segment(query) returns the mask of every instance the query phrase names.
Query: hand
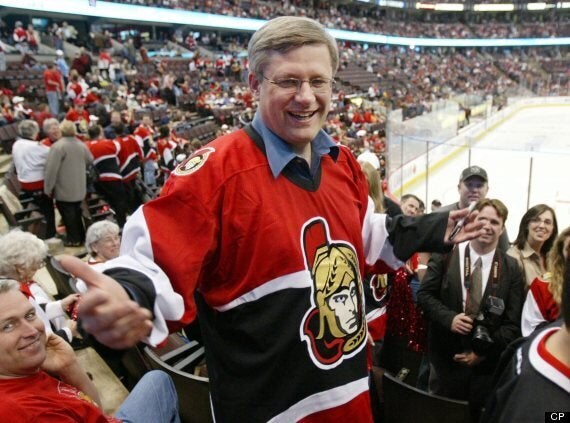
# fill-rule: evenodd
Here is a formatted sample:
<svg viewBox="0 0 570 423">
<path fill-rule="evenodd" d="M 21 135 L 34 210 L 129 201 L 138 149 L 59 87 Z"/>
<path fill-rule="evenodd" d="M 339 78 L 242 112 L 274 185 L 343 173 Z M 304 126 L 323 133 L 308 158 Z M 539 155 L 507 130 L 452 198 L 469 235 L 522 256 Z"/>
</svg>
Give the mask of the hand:
<svg viewBox="0 0 570 423">
<path fill-rule="evenodd" d="M 451 332 L 463 335 L 466 335 L 470 333 L 473 327 L 473 320 L 464 313 L 458 313 L 453 319 L 451 325 Z"/>
<path fill-rule="evenodd" d="M 85 330 L 93 335 L 100 342 L 109 347 L 117 349 L 130 348 L 148 336 L 152 329 L 151 312 L 130 299 L 127 293 L 121 285 L 113 279 L 95 270 L 86 263 L 75 257 L 69 256 L 62 256 L 57 258 L 65 270 L 84 281 L 89 290 L 82 297 L 79 307 L 79 316 L 82 320 L 82 325 Z"/>
<path fill-rule="evenodd" d="M 46 342 L 46 358 L 41 367 L 45 371 L 51 374 L 59 375 L 76 363 L 76 357 L 74 351 L 70 345 L 60 337 L 54 334 L 50 334 Z"/>
<path fill-rule="evenodd" d="M 453 358 L 453 360 L 459 363 L 467 366 L 470 367 L 477 365 L 482 361 L 483 361 L 485 357 L 479 356 L 475 353 L 472 351 L 468 352 L 464 352 L 459 354 L 455 354 Z"/>
<path fill-rule="evenodd" d="M 71 294 L 61 300 L 61 303 L 62 309 L 67 311 L 70 305 L 79 300 L 81 296 L 80 294 Z"/>
<path fill-rule="evenodd" d="M 463 209 L 449 212 L 448 223 L 444 239 L 447 244 L 457 244 L 477 237 L 483 234 L 483 222 L 474 221 L 478 214 L 477 209 L 469 214 L 468 208 Z M 467 217 L 461 230 L 451 242 L 449 238 L 458 221 L 467 216 Z"/>
</svg>

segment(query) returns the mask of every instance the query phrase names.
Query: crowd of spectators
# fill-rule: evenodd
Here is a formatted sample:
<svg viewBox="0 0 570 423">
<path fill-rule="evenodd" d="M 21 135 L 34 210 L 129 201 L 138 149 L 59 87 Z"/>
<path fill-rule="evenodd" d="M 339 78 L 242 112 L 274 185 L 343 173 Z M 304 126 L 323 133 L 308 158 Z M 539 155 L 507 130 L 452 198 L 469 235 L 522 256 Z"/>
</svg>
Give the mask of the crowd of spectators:
<svg viewBox="0 0 570 423">
<path fill-rule="evenodd" d="M 79 132 L 84 134 L 95 118 L 102 127 L 110 126 L 112 111 L 121 112 L 121 120 L 133 131 L 144 114 L 154 114 L 156 129 L 166 122 L 175 134 L 182 134 L 199 119 L 214 118 L 219 128 L 217 134 L 240 127 L 251 120 L 256 105 L 246 81 L 248 63 L 243 54 L 248 37 L 235 36 L 227 38 L 208 32 L 198 34 L 176 30 L 171 37 L 171 44 L 163 43 L 161 49 L 176 48 L 190 53 L 181 58 L 150 54 L 151 45 L 136 37 L 120 42 L 110 31 L 96 28 L 89 35 L 88 49 L 82 47 L 71 57 L 66 57 L 62 49 L 57 49 L 54 68 L 51 63 L 52 57 L 39 56 L 30 48 L 22 49 L 21 66 L 27 70 L 43 72 L 46 86 L 39 91 L 25 84 L 16 86 L 5 83 L 1 93 L 2 115 L 0 125 L 35 117 L 41 125 L 44 119 L 55 116 L 61 119 L 78 105 L 86 110 L 84 119 L 76 119 Z M 507 92 L 524 88 L 541 95 L 563 95 L 569 91 L 569 78 L 562 73 L 547 79 L 541 63 L 549 64 L 554 69 L 564 67 L 564 55 L 558 48 L 495 49 L 410 48 L 384 45 L 370 46 L 344 42 L 339 44 L 341 56 L 341 71 L 356 66 L 371 77 L 370 83 L 357 85 L 339 75 L 334 95 L 335 106 L 332 110 L 326 129 L 339 142 L 350 145 L 356 155 L 370 147 L 383 161 L 386 143 L 385 124 L 389 110 L 402 109 L 404 119 L 411 118 L 430 111 L 436 102 L 467 94 L 483 100 L 491 95 L 500 107 Z M 85 45 L 73 25 L 66 22 L 54 22 L 45 35 L 51 36 L 54 46 L 63 48 L 64 42 Z M 267 15 L 276 12 L 277 2 L 250 2 L 250 9 L 240 7 L 241 2 L 219 2 L 221 8 L 251 10 L 257 8 Z M 430 30 L 448 36 L 461 37 L 465 27 L 459 23 L 424 23 Z M 302 2 L 284 2 L 282 11 L 312 15 Z M 336 6 L 316 5 L 315 11 L 326 12 L 330 21 L 338 11 Z M 61 87 L 52 79 L 54 72 L 62 76 Z M 21 32 L 22 23 L 18 21 L 13 33 Z M 471 104 L 462 103 L 461 107 L 468 111 Z M 405 28 L 410 23 L 392 22 Z M 41 102 L 45 91 L 48 103 Z M 176 7 L 172 2 L 161 6 Z"/>
<path fill-rule="evenodd" d="M 408 14 L 402 11 L 398 19 L 388 16 L 385 9 L 357 4 L 335 4 L 331 2 L 307 0 L 242 1 L 234 0 L 215 2 L 210 1 L 166 0 L 145 1 L 135 0 L 114 0 L 121 3 L 190 10 L 247 18 L 267 19 L 283 15 L 306 16 L 317 20 L 330 28 L 398 36 L 429 38 L 487 38 L 566 37 L 570 35 L 570 21 L 566 19 L 547 18 L 547 24 L 535 16 L 525 16 L 523 21 L 513 19 L 510 15 L 505 16 L 502 21 L 496 16 L 485 18 L 483 23 L 480 17 L 468 17 L 474 21 L 460 22 L 447 14 L 437 17 L 427 14 Z M 437 18 L 445 22 L 434 22 Z"/>
</svg>

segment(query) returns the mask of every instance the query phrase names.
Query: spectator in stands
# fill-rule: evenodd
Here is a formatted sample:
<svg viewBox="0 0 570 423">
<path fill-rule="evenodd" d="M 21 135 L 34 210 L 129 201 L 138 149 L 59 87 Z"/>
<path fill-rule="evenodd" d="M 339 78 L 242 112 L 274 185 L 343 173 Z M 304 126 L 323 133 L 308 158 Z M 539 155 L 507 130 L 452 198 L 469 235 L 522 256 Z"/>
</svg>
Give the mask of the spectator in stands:
<svg viewBox="0 0 570 423">
<path fill-rule="evenodd" d="M 85 238 L 85 231 L 82 218 L 81 203 L 84 199 L 86 194 L 86 169 L 93 161 L 93 157 L 85 145 L 76 136 L 77 134 L 75 124 L 68 120 L 64 120 L 61 125 L 62 138 L 50 148 L 46 163 L 44 191 L 46 195 L 53 195 L 62 218 L 66 229 L 66 235 L 65 246 L 76 247 L 83 245 Z"/>
<path fill-rule="evenodd" d="M 67 313 L 80 298 L 79 294 L 71 294 L 58 301 L 54 301 L 49 295 L 34 279 L 35 274 L 44 264 L 48 251 L 47 245 L 33 234 L 16 229 L 0 237 L 0 277 L 8 278 L 16 280 L 20 283 L 20 289 L 34 306 L 38 315 L 42 320 L 45 326 L 47 334 L 56 333 L 70 343 L 77 334 L 77 323 L 68 317 Z"/>
<path fill-rule="evenodd" d="M 471 166 L 462 170 L 458 186 L 459 198 L 458 202 L 443 206 L 437 209 L 437 212 L 444 212 L 461 209 L 469 206 L 470 202 L 477 202 L 483 199 L 485 199 L 489 189 L 487 172 L 482 168 L 478 166 Z M 506 228 L 501 234 L 498 248 L 505 252 L 509 249 L 509 242 Z"/>
<path fill-rule="evenodd" d="M 57 50 L 56 52 L 56 56 L 55 63 L 62 76 L 64 79 L 64 83 L 67 84 L 69 80 L 70 69 L 65 59 L 63 50 Z"/>
<path fill-rule="evenodd" d="M 129 214 L 133 214 L 138 207 L 143 203 L 142 193 L 136 181 L 140 178 L 141 168 L 144 159 L 143 150 L 134 136 L 125 133 L 125 126 L 121 125 L 114 128 L 117 135 L 116 140 L 119 144 L 120 148 L 118 153 L 119 163 L 119 167 L 122 178 L 123 187 L 126 194 L 127 209 Z"/>
<path fill-rule="evenodd" d="M 525 283 L 525 289 L 527 289 L 535 279 L 543 276 L 546 271 L 546 258 L 558 234 L 558 229 L 556 215 L 553 209 L 549 206 L 545 204 L 539 204 L 530 208 L 523 216 L 520 223 L 517 237 L 507 252 L 511 256 L 516 259 L 521 269 Z"/>
<path fill-rule="evenodd" d="M 53 201 L 50 196 L 44 193 L 44 175 L 46 162 L 49 152 L 49 148 L 38 141 L 39 127 L 35 121 L 29 120 L 22 120 L 18 126 L 19 133 L 21 138 L 17 139 L 12 150 L 12 157 L 16 170 L 19 183 L 20 182 L 23 198 L 31 198 L 38 207 L 46 220 L 45 239 L 54 237 L 56 233 L 54 208 Z"/>
<path fill-rule="evenodd" d="M 59 122 L 56 118 L 51 118 L 44 120 L 42 128 L 43 132 L 46 137 L 40 141 L 41 144 L 50 147 L 62 137 L 61 132 Z"/>
<path fill-rule="evenodd" d="M 78 96 L 73 102 L 73 106 L 70 107 L 65 116 L 65 119 L 74 123 L 78 130 L 81 126 L 85 126 L 89 121 L 89 113 L 85 108 L 86 104 L 84 98 Z"/>
<path fill-rule="evenodd" d="M 109 220 L 103 220 L 94 223 L 87 229 L 85 246 L 89 255 L 88 263 L 92 265 L 103 263 L 119 256 L 120 240 L 120 229 L 117 224 Z"/>
<path fill-rule="evenodd" d="M 484 233 L 471 241 L 459 244 L 452 252 L 445 255 L 433 254 L 429 262 L 428 269 L 418 292 L 418 302 L 430 322 L 428 354 L 430 363 L 429 389 L 431 393 L 461 400 L 468 400 L 472 416 L 477 421 L 491 387 L 491 378 L 501 354 L 508 344 L 520 336 L 520 320 L 523 297 L 523 279 L 516 261 L 498 248 L 499 238 L 509 211 L 500 200 L 481 199 L 476 208 L 479 212 L 476 219 L 484 224 Z M 489 306 L 491 300 L 495 308 Z"/>
<path fill-rule="evenodd" d="M 115 110 L 111 112 L 109 125 L 104 128 L 104 132 L 105 138 L 110 139 L 114 139 L 123 134 L 124 133 L 129 134 L 128 130 L 125 126 L 122 115 L 120 111 Z"/>
<path fill-rule="evenodd" d="M 23 55 L 28 51 L 27 36 L 27 31 L 25 30 L 21 21 L 16 21 L 14 26 L 13 35 L 13 39 L 15 43 L 15 46 L 19 52 Z"/>
<path fill-rule="evenodd" d="M 123 421 L 180 423 L 177 394 L 171 378 L 163 372 L 153 371 L 146 374 L 125 400 L 115 414 L 115 418 L 103 414 L 97 389 L 77 360 L 73 349 L 58 336 L 45 334 L 44 325 L 26 298 L 18 289 L 18 283 L 10 279 L 0 279 L 0 319 L 3 329 L 0 333 L 0 394 L 2 398 L 0 405 L 0 415 L 7 421 L 63 421 L 74 422 L 101 421 L 118 422 Z"/>
<path fill-rule="evenodd" d="M 65 91 L 65 87 L 62 74 L 57 68 L 54 63 L 48 63 L 46 69 L 43 74 L 43 78 L 46 95 L 52 116 L 59 116 L 59 105 Z"/>
<path fill-rule="evenodd" d="M 18 121 L 20 120 L 29 119 L 33 117 L 33 110 L 25 105 L 25 98 L 20 96 L 15 96 L 12 98 L 13 106 L 13 116 L 14 120 Z"/>
<path fill-rule="evenodd" d="M 70 66 L 70 72 L 72 71 L 76 71 L 79 75 L 84 76 L 85 76 L 88 71 L 89 73 L 89 69 L 86 68 L 84 62 L 81 57 L 80 51 L 76 52 Z"/>
<path fill-rule="evenodd" d="M 34 113 L 34 119 L 42 129 L 43 131 L 43 124 L 47 118 L 48 119 L 49 119 L 54 117 L 52 113 L 50 111 L 49 105 L 45 103 L 42 103 L 38 104 L 37 109 Z"/>
<path fill-rule="evenodd" d="M 172 138 L 170 129 L 168 125 L 164 125 L 159 128 L 159 136 L 157 142 L 157 152 L 159 159 L 158 161 L 160 170 L 164 181 L 170 176 L 176 165 L 180 163 L 177 159 L 178 154 L 182 153 L 180 145 L 175 141 L 175 137 Z"/>
<path fill-rule="evenodd" d="M 80 76 L 76 69 L 72 69 L 70 72 L 69 81 L 66 87 L 66 93 L 68 98 L 72 101 L 78 100 L 82 99 L 85 94 L 84 84 L 80 80 Z"/>
<path fill-rule="evenodd" d="M 65 21 L 63 21 L 61 27 L 61 33 L 63 40 L 70 43 L 75 44 L 77 43 L 77 39 L 78 33 L 75 27 L 71 24 Z"/>
<path fill-rule="evenodd" d="M 27 35 L 28 47 L 32 54 L 37 54 L 39 50 L 39 42 L 40 38 L 38 33 L 34 28 L 33 24 L 29 23 L 27 29 L 26 33 Z"/>
<path fill-rule="evenodd" d="M 511 361 L 505 368 L 493 391 L 492 396 L 486 407 L 481 421 L 486 423 L 529 422 L 536 422 L 543 421 L 555 415 L 562 417 L 558 412 L 567 413 L 570 400 L 570 391 L 568 384 L 570 368 L 570 261 L 567 259 L 562 281 L 561 319 L 543 329 L 539 330 L 513 353 Z"/>
<path fill-rule="evenodd" d="M 119 167 L 119 157 L 120 145 L 117 141 L 103 138 L 102 128 L 98 125 L 94 125 L 88 128 L 88 135 L 90 140 L 86 144 L 94 158 L 94 164 L 98 177 L 94 184 L 95 189 L 109 204 L 113 210 L 118 224 L 122 228 L 126 222 L 127 208 L 127 197 Z"/>
<path fill-rule="evenodd" d="M 112 61 L 111 55 L 106 51 L 102 50 L 99 55 L 99 57 L 97 62 L 97 66 L 99 70 L 101 76 L 106 80 L 109 78 L 109 68 Z"/>
<path fill-rule="evenodd" d="M 64 47 L 63 44 L 63 31 L 61 27 L 55 22 L 54 22 L 51 27 L 49 31 L 49 32 L 52 37 L 54 46 L 56 50 L 62 51 Z"/>
<path fill-rule="evenodd" d="M 450 247 L 442 241 L 465 211 L 422 218 L 396 217 L 388 223 L 384 214 L 374 214 L 372 201 L 368 201 L 367 184 L 358 164 L 348 149 L 340 148 L 322 130 L 331 103 L 332 83 L 339 62 L 336 42 L 318 22 L 305 18 L 283 17 L 267 22 L 251 39 L 249 47 L 249 84 L 260 104 L 251 126 L 213 141 L 176 168 L 160 197 L 142 206 L 130 217 L 123 234 L 123 254 L 108 265 L 105 274 L 93 274 L 86 264 L 69 256 L 61 260 L 64 268 L 87 282 L 89 287 L 80 310 L 84 327 L 109 346 L 124 347 L 145 338 L 151 343 L 162 342 L 167 335 L 166 319 L 171 324 L 185 325 L 194 320 L 198 311 L 208 355 L 212 408 L 216 421 L 234 421 L 238 415 L 252 421 L 312 419 L 316 421 L 342 420 L 371 421 L 366 360 L 366 331 L 361 278 L 365 267 L 384 261 L 397 267 L 394 254 L 405 261 L 417 248 L 444 251 Z M 143 307 L 137 308 L 120 284 L 108 276 L 120 279 L 119 272 L 129 277 L 129 292 Z M 460 236 L 462 240 L 478 235 L 480 225 L 469 223 Z M 150 332 L 150 308 L 156 324 Z"/>
<path fill-rule="evenodd" d="M 562 231 L 555 241 L 547 256 L 547 268 L 548 272 L 541 277 L 535 278 L 531 284 L 523 308 L 521 323 L 522 336 L 529 336 L 532 332 L 550 322 L 554 321 L 559 317 L 563 283 L 563 279 L 565 264 L 570 258 L 570 227 Z"/>
<path fill-rule="evenodd" d="M 400 206 L 404 214 L 408 216 L 415 216 L 420 214 L 420 208 L 422 201 L 418 197 L 413 194 L 404 194 L 401 199 Z"/>
<path fill-rule="evenodd" d="M 419 262 L 419 253 L 415 252 L 400 268 L 387 274 L 387 284 L 389 292 L 383 302 L 386 306 L 386 326 L 384 339 L 378 355 L 374 357 L 378 366 L 387 370 L 394 374 L 398 373 L 402 368 L 406 368 L 415 373 L 416 369 L 411 367 L 411 362 L 405 361 L 411 357 L 417 356 L 415 362 L 420 360 L 420 354 L 425 352 L 427 341 L 426 337 L 427 325 L 420 309 L 416 308 L 416 293 L 419 287 L 419 281 L 417 273 Z M 420 202 L 418 197 L 412 194 L 405 194 L 402 198 L 400 205 L 403 214 L 407 216 L 417 216 Z"/>
<path fill-rule="evenodd" d="M 431 203 L 431 212 L 435 212 L 437 210 L 442 206 L 441 201 L 437 200 L 439 199 L 433 199 Z"/>
</svg>

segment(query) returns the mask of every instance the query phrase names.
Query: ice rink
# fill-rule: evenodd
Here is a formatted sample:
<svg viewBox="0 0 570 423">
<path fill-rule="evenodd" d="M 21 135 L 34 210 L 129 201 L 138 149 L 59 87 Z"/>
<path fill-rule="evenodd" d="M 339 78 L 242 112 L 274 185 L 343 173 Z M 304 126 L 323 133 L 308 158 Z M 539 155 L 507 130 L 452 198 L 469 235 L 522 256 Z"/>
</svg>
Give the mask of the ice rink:
<svg viewBox="0 0 570 423">
<path fill-rule="evenodd" d="M 427 173 L 426 177 L 404 188 L 404 193 L 413 193 L 423 199 L 427 199 L 426 205 L 429 210 L 432 199 L 439 199 L 444 205 L 458 200 L 457 185 L 460 172 L 469 165 L 478 165 L 487 170 L 489 178 L 489 198 L 498 198 L 506 204 L 509 210 L 507 229 L 511 241 L 517 236 L 519 221 L 526 210 L 536 204 L 545 203 L 555 208 L 560 230 L 570 225 L 570 104 L 528 106 L 505 116 L 503 120 L 493 127 L 488 128 L 473 142 L 470 150 L 466 149 L 455 155 L 453 159 L 440 163 Z"/>
</svg>

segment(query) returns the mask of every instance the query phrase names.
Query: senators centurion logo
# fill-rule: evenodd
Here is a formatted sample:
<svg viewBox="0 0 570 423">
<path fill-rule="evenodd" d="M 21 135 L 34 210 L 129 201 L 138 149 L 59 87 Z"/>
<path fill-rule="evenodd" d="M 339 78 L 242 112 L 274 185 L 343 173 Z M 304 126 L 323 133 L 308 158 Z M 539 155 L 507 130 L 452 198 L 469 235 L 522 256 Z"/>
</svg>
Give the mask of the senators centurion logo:
<svg viewBox="0 0 570 423">
<path fill-rule="evenodd" d="M 210 155 L 216 150 L 211 147 L 205 147 L 198 150 L 193 154 L 182 162 L 174 171 L 174 174 L 181 176 L 189 175 L 195 172 L 201 168 L 205 163 Z"/>
<path fill-rule="evenodd" d="M 302 244 L 306 266 L 311 275 L 312 283 L 311 307 L 304 316 L 300 331 L 301 339 L 306 342 L 311 359 L 319 368 L 326 369 L 334 368 L 342 363 L 343 359 L 352 357 L 360 351 L 365 344 L 366 334 L 366 325 L 361 281 L 357 256 L 353 246 L 345 242 L 331 240 L 326 222 L 321 217 L 310 221 L 303 227 Z"/>
</svg>

